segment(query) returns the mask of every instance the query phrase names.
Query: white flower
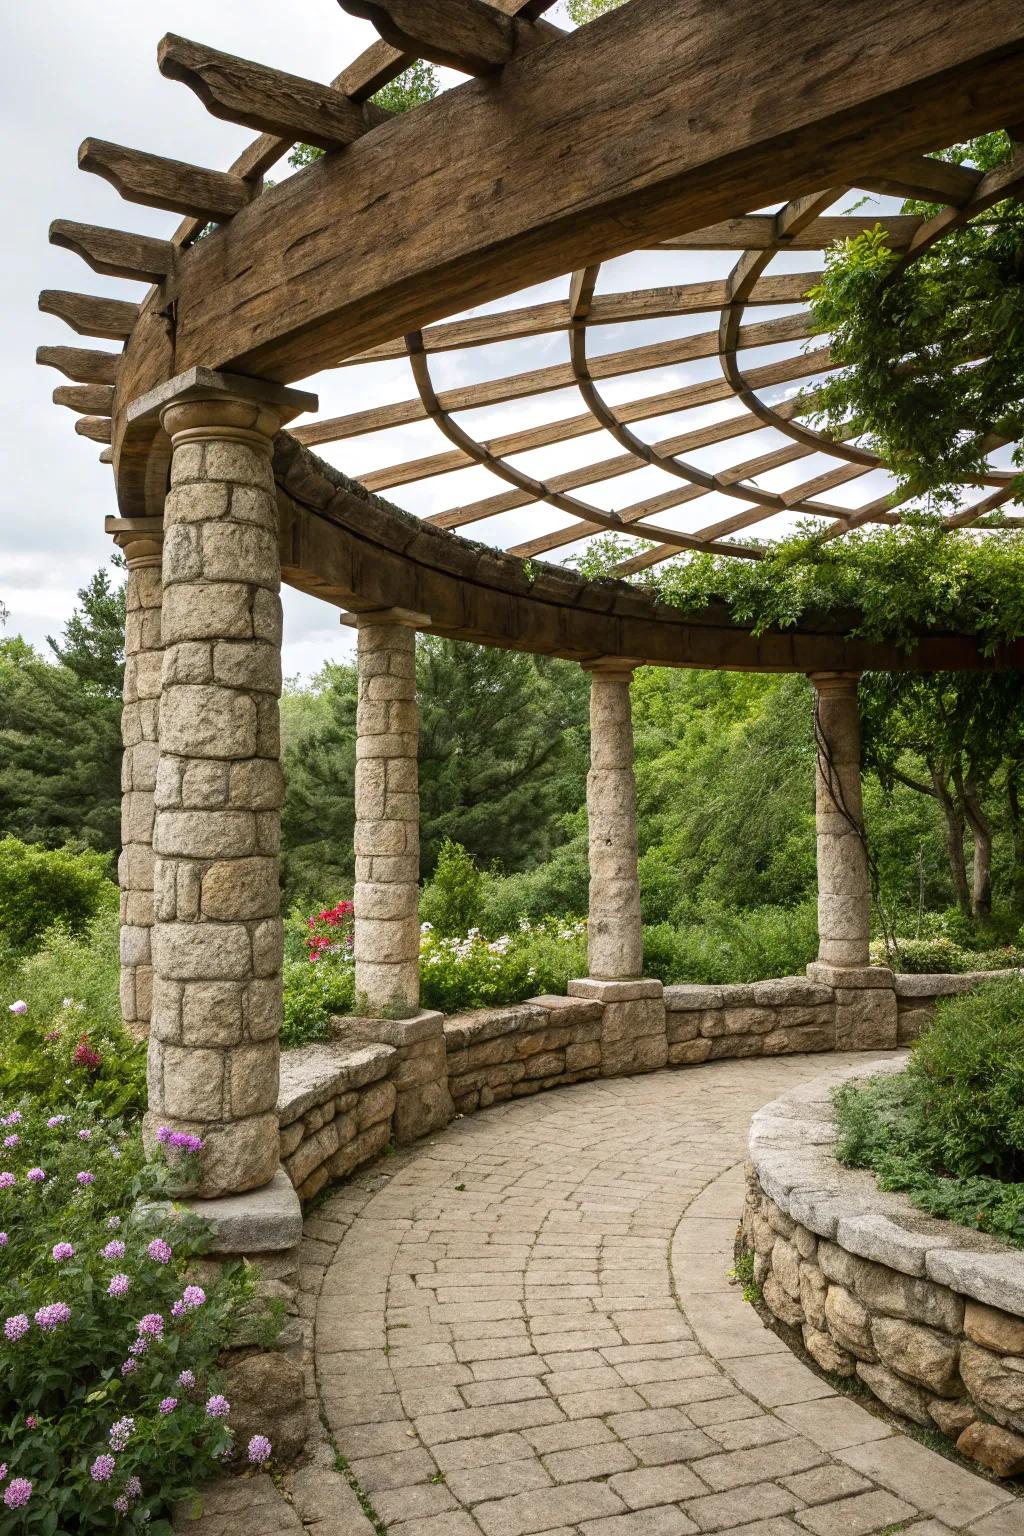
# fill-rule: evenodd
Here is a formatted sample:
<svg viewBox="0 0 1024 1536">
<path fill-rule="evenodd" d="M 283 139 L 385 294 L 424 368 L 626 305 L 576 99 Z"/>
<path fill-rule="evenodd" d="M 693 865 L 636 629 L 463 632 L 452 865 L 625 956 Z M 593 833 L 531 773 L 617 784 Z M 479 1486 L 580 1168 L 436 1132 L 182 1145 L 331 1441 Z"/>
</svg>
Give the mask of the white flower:
<svg viewBox="0 0 1024 1536">
<path fill-rule="evenodd" d="M 66 1009 L 73 1006 L 74 1000 L 72 997 L 65 997 L 62 1001 L 62 1007 Z"/>
<path fill-rule="evenodd" d="M 420 932 L 425 934 L 433 931 L 433 925 L 429 922 L 425 921 L 420 926 Z"/>
<path fill-rule="evenodd" d="M 28 1010 L 28 1004 L 23 1000 L 20 999 L 9 1005 L 9 1010 L 12 1014 L 19 1015 L 25 1014 Z"/>
</svg>

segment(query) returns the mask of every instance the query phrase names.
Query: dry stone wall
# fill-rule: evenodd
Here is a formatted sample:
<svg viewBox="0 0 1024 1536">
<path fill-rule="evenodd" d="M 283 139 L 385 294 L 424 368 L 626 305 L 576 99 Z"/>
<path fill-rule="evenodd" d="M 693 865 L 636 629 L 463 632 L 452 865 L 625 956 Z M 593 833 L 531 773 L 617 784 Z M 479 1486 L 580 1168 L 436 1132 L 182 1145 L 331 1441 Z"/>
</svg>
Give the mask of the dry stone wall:
<svg viewBox="0 0 1024 1536">
<path fill-rule="evenodd" d="M 711 986 L 685 985 L 665 987 L 664 995 L 667 1018 L 668 1058 L 669 1065 L 686 1065 L 722 1058 L 824 1051 L 835 1049 L 834 991 L 829 987 L 811 982 L 800 976 L 740 985 Z"/>
<path fill-rule="evenodd" d="M 951 1437 L 961 1452 L 1002 1476 L 1024 1473 L 1024 1253 L 985 1236 L 923 1215 L 904 1195 L 880 1192 L 871 1173 L 842 1168 L 833 1157 L 832 1088 L 846 1077 L 901 1069 L 905 1056 L 820 1078 L 760 1110 L 752 1122 L 750 1171 L 741 1231 L 765 1305 L 779 1322 L 799 1336 L 804 1349 L 826 1372 L 857 1379 L 883 1404 L 919 1425 Z"/>
</svg>

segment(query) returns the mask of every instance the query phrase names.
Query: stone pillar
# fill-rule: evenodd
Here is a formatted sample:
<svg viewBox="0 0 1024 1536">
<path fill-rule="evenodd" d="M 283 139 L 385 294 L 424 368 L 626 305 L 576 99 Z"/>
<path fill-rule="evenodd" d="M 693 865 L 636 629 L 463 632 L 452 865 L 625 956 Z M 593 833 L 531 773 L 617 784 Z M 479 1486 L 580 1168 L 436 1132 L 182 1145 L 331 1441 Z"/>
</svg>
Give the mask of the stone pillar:
<svg viewBox="0 0 1024 1536">
<path fill-rule="evenodd" d="M 860 732 L 857 694 L 858 674 L 822 673 L 811 675 L 815 691 L 816 783 L 816 828 L 818 895 L 819 961 L 839 967 L 866 966 L 869 962 L 870 896 L 867 855 L 864 831 L 860 763 Z"/>
<path fill-rule="evenodd" d="M 643 967 L 643 943 L 640 907 L 633 734 L 630 701 L 633 666 L 612 660 L 591 664 L 591 765 L 586 786 L 589 839 L 589 898 L 588 969 L 591 977 L 609 979 L 640 978 Z"/>
<path fill-rule="evenodd" d="M 156 413 L 172 444 L 171 488 L 165 502 L 162 627 L 164 650 L 160 702 L 160 750 L 155 797 L 155 874 L 154 979 L 146 1134 L 150 1145 L 162 1124 L 199 1134 L 205 1143 L 198 1197 L 219 1197 L 262 1188 L 276 1175 L 279 1158 L 277 1100 L 282 954 L 278 872 L 282 778 L 279 757 L 281 609 L 276 497 L 270 459 L 272 437 L 281 424 L 316 399 L 260 382 L 193 369 L 134 405 L 131 416 Z"/>
<path fill-rule="evenodd" d="M 155 529 L 144 533 L 120 532 L 115 536 L 127 562 L 124 683 L 122 721 L 122 797 L 121 852 L 118 866 L 120 890 L 121 1013 L 127 1029 L 139 1039 L 149 1033 L 152 989 L 151 931 L 153 923 L 153 847 L 154 794 L 159 750 L 158 721 L 162 656 L 161 637 L 161 531 Z"/>
<path fill-rule="evenodd" d="M 816 824 L 819 946 L 818 961 L 807 968 L 809 977 L 835 988 L 836 1046 L 840 1049 L 874 1049 L 895 1046 L 897 1010 L 892 970 L 869 964 L 870 889 L 863 815 L 860 763 L 860 733 L 856 673 L 811 673 L 815 694 L 816 786 Z"/>
<path fill-rule="evenodd" d="M 605 658 L 586 665 L 591 674 L 591 764 L 587 785 L 590 881 L 589 885 L 588 978 L 570 981 L 568 991 L 572 995 L 602 1002 L 601 1069 L 604 1077 L 657 1069 L 667 1063 L 666 1015 L 661 981 L 643 979 L 643 940 L 640 906 L 634 758 L 630 690 L 634 665 L 616 658 Z"/>
<path fill-rule="evenodd" d="M 419 885 L 418 711 L 415 690 L 415 615 L 392 609 L 347 617 L 358 632 L 358 685 L 355 787 L 355 989 L 357 1014 L 373 1017 L 405 1018 L 419 1011 Z"/>
</svg>

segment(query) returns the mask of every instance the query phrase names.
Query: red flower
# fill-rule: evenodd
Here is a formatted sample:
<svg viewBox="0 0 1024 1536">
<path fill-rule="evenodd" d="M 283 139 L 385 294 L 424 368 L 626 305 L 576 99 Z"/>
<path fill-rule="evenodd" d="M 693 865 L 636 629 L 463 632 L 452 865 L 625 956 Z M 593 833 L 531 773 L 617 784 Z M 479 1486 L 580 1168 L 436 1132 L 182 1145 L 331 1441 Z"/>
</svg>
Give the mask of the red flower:
<svg viewBox="0 0 1024 1536">
<path fill-rule="evenodd" d="M 102 1057 L 92 1046 L 87 1033 L 83 1033 L 80 1038 L 73 1054 L 74 1063 L 91 1071 L 99 1069 L 102 1064 Z"/>
</svg>

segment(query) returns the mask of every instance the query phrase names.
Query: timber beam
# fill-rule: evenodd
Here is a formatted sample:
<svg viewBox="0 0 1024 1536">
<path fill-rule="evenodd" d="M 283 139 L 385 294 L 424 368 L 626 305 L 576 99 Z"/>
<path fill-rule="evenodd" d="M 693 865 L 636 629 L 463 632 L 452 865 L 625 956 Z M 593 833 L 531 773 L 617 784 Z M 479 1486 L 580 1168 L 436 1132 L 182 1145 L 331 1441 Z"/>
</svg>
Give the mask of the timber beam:
<svg viewBox="0 0 1024 1536">
<path fill-rule="evenodd" d="M 116 382 L 122 354 L 105 352 L 95 349 L 53 345 L 45 345 L 37 348 L 35 358 L 37 365 L 55 367 L 67 377 L 79 383 L 112 385 Z"/>
<path fill-rule="evenodd" d="M 79 168 L 99 175 L 110 182 L 123 198 L 139 205 L 188 214 L 205 220 L 228 221 L 249 203 L 257 187 L 233 174 L 214 171 L 88 137 L 80 146 L 78 158 Z"/>
<path fill-rule="evenodd" d="M 58 219 L 52 222 L 49 229 L 49 243 L 70 250 L 81 257 L 96 273 L 152 283 L 158 283 L 172 271 L 175 247 L 168 241 L 107 228 Z"/>
<path fill-rule="evenodd" d="M 338 0 L 347 13 L 371 21 L 384 41 L 398 50 L 471 75 L 483 76 L 499 72 L 518 53 L 556 34 L 553 29 L 507 15 L 484 0 Z"/>
<path fill-rule="evenodd" d="M 124 340 L 130 335 L 139 315 L 139 305 L 128 302 L 62 290 L 44 290 L 39 295 L 38 306 L 41 312 L 53 315 L 62 320 L 79 335 L 118 340 Z"/>
</svg>

